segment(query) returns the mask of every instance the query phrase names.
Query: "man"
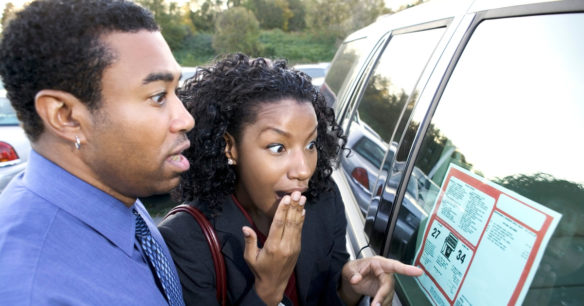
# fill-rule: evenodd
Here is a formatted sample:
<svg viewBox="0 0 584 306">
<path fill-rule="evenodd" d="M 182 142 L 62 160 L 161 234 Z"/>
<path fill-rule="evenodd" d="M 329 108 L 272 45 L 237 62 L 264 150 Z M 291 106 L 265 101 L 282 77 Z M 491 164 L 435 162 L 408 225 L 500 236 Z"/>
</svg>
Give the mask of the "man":
<svg viewBox="0 0 584 306">
<path fill-rule="evenodd" d="M 34 148 L 25 172 L 14 179 L 0 196 L 0 305 L 166 305 L 183 305 L 182 294 L 175 267 L 165 244 L 144 207 L 137 198 L 167 192 L 178 184 L 180 174 L 190 167 L 181 152 L 190 146 L 185 134 L 194 127 L 194 121 L 175 94 L 180 75 L 180 69 L 151 14 L 130 1 L 118 0 L 40 0 L 32 3 L 19 13 L 5 29 L 0 42 L 0 73 L 10 99 Z"/>
</svg>

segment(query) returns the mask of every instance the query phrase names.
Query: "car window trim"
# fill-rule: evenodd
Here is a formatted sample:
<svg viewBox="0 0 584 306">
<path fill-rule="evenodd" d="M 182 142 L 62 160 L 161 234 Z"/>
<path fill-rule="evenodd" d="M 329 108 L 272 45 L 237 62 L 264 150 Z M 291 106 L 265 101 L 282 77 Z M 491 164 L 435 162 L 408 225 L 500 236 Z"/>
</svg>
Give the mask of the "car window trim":
<svg viewBox="0 0 584 306">
<path fill-rule="evenodd" d="M 396 211 L 392 211 L 388 229 L 385 234 L 386 239 L 384 247 L 385 252 L 382 256 L 387 257 L 389 247 L 397 219 L 398 212 L 407 189 L 402 186 L 407 186 L 413 170 L 415 162 L 419 154 L 423 139 L 432 121 L 435 111 L 456 66 L 463 52 L 474 32 L 483 21 L 496 19 L 558 14 L 571 13 L 584 13 L 584 1 L 575 1 L 529 4 L 503 8 L 492 9 L 466 14 L 473 15 L 471 23 L 464 32 L 460 40 L 453 42 L 457 44 L 453 56 L 444 60 L 449 61 L 446 70 L 440 76 L 440 82 L 413 140 L 412 145 L 407 158 L 403 177 L 397 189 L 394 204 Z M 403 287 L 401 282 L 396 280 L 395 292 L 402 304 L 407 305 L 412 305 L 409 295 Z M 435 77 L 431 75 L 429 79 Z"/>
</svg>

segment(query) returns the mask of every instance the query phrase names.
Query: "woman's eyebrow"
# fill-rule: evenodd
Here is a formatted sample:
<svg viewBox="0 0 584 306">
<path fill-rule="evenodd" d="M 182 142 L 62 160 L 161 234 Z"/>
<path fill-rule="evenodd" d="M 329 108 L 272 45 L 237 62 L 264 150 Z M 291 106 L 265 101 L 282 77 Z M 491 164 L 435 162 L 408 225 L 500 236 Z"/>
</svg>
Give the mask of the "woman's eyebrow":
<svg viewBox="0 0 584 306">
<path fill-rule="evenodd" d="M 285 137 L 291 137 L 291 134 L 288 132 L 275 127 L 271 127 L 270 126 L 266 127 L 260 131 L 260 134 L 262 134 L 266 132 L 271 131 L 281 135 Z M 317 125 L 308 136 L 307 138 L 309 138 L 313 136 L 317 131 L 318 127 L 318 125 Z"/>
<path fill-rule="evenodd" d="M 286 137 L 290 137 L 291 134 L 290 133 L 275 127 L 271 127 L 270 126 L 266 127 L 260 131 L 260 134 L 262 134 L 266 132 L 271 131 L 279 134 Z"/>
</svg>

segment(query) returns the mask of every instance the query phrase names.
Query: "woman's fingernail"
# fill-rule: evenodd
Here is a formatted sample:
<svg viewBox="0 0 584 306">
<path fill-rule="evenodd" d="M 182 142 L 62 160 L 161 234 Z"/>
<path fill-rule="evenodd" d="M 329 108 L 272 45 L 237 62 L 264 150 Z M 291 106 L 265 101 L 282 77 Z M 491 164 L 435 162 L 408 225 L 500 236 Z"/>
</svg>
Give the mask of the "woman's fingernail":
<svg viewBox="0 0 584 306">
<path fill-rule="evenodd" d="M 295 201 L 299 201 L 300 199 L 300 194 L 299 192 L 296 192 L 292 193 L 292 199 Z"/>
<path fill-rule="evenodd" d="M 283 202 L 285 205 L 289 205 L 291 201 L 290 198 L 290 196 L 285 196 L 283 200 Z"/>
<path fill-rule="evenodd" d="M 299 201 L 299 205 L 302 206 L 306 203 L 306 197 L 302 196 Z"/>
</svg>

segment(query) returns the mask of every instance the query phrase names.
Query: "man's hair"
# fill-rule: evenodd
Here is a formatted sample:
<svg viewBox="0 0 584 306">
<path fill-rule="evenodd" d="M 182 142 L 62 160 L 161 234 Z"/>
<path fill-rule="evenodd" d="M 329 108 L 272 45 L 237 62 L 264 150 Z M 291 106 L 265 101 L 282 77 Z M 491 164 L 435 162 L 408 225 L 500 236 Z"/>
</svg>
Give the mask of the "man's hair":
<svg viewBox="0 0 584 306">
<path fill-rule="evenodd" d="M 214 214 L 221 210 L 221 197 L 234 192 L 237 177 L 234 168 L 229 166 L 224 152 L 226 144 L 223 135 L 227 132 L 239 142 L 242 138 L 242 132 L 245 127 L 257 121 L 257 112 L 264 104 L 277 103 L 284 99 L 291 99 L 299 103 L 310 103 L 314 108 L 318 123 L 316 145 L 318 156 L 315 172 L 311 178 L 306 195 L 308 199 L 314 199 L 319 193 L 331 189 L 329 179 L 334 167 L 338 166 L 339 153 L 344 149 L 345 140 L 341 127 L 336 123 L 333 109 L 327 106 L 325 99 L 311 83 L 311 78 L 305 73 L 288 68 L 286 61 L 280 60 L 272 61 L 262 58 L 251 59 L 244 54 L 232 54 L 216 62 L 213 66 L 201 69 L 178 90 L 179 96 L 195 119 L 195 128 L 188 133 L 192 146 L 184 152 L 191 164 L 191 169 L 183 174 L 181 183 L 174 193 L 175 198 L 180 201 L 199 200 L 202 209 L 207 213 Z"/>
<path fill-rule="evenodd" d="M 35 109 L 34 97 L 41 89 L 52 89 L 68 92 L 87 105 L 90 110 L 97 110 L 101 104 L 101 80 L 104 69 L 114 61 L 115 55 L 100 39 L 105 35 L 115 32 L 136 32 L 140 30 L 159 31 L 158 26 L 150 12 L 132 2 L 123 0 L 39 0 L 33 2 L 21 11 L 17 13 L 15 17 L 3 31 L 0 43 L 0 75 L 7 91 L 7 95 L 31 141 L 35 141 L 43 131 L 43 124 Z"/>
</svg>

